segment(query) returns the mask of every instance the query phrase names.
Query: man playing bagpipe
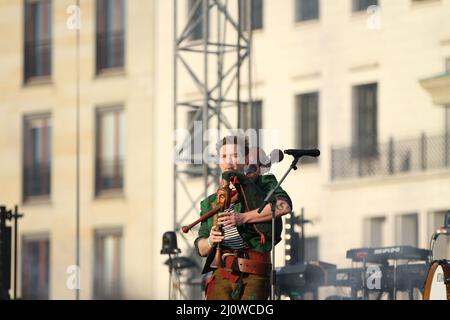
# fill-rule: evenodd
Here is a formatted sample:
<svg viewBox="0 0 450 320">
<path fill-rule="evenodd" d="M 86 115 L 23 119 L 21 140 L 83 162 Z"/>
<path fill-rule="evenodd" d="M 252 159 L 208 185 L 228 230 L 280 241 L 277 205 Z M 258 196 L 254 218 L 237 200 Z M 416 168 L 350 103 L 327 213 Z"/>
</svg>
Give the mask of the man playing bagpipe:
<svg viewBox="0 0 450 320">
<path fill-rule="evenodd" d="M 195 246 L 200 256 L 207 257 L 202 273 L 214 272 L 206 285 L 205 294 L 207 300 L 266 300 L 270 294 L 270 275 L 271 265 L 270 261 L 271 241 L 271 204 L 266 205 L 261 213 L 256 212 L 265 197 L 277 184 L 275 176 L 271 174 L 261 175 L 261 156 L 265 156 L 260 148 L 255 148 L 250 151 L 247 140 L 239 136 L 229 136 L 222 139 L 218 145 L 219 159 L 219 165 L 222 172 L 222 177 L 219 190 L 200 202 L 201 216 L 213 210 L 218 209 L 219 213 L 205 220 L 201 224 Z M 275 244 L 281 240 L 282 225 L 281 216 L 291 212 L 292 204 L 290 196 L 279 186 L 274 195 L 276 200 Z M 257 165 L 245 176 L 244 169 L 249 167 L 250 163 Z"/>
</svg>

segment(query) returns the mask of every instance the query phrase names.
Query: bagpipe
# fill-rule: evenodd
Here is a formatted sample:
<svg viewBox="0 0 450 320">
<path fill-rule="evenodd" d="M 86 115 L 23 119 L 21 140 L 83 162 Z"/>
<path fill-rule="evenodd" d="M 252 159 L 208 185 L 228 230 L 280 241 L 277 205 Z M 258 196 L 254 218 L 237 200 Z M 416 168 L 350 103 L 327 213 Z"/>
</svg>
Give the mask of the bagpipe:
<svg viewBox="0 0 450 320">
<path fill-rule="evenodd" d="M 212 217 L 213 217 L 214 225 L 220 232 L 221 229 L 218 223 L 218 219 L 219 213 L 223 212 L 233 204 L 240 204 L 240 212 L 247 212 L 258 208 L 264 201 L 265 195 L 263 191 L 255 182 L 255 181 L 243 173 L 235 171 L 227 171 L 222 173 L 220 185 L 216 193 L 216 199 L 212 205 L 212 209 L 190 224 L 182 227 L 182 231 L 186 233 L 198 224 Z M 264 244 L 271 238 L 271 221 L 268 222 L 252 223 L 242 226 L 246 232 L 251 235 L 258 234 L 260 244 Z M 210 266 L 212 268 L 217 268 L 222 266 L 221 248 L 220 244 L 216 246 L 215 256 Z"/>
</svg>

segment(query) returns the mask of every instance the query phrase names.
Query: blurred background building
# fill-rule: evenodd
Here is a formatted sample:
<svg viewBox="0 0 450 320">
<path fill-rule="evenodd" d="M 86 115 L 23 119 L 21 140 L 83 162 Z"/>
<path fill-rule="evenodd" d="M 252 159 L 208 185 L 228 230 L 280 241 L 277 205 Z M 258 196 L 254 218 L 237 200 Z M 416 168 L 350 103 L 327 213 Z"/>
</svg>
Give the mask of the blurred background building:
<svg viewBox="0 0 450 320">
<path fill-rule="evenodd" d="M 179 227 L 173 212 L 174 194 L 174 3 L 178 3 L 177 20 L 180 26 L 187 21 L 190 12 L 202 16 L 194 1 L 80 0 L 81 24 L 77 43 L 77 30 L 73 25 L 75 0 L 3 0 L 0 4 L 0 24 L 4 37 L 0 44 L 0 204 L 18 204 L 25 217 L 20 221 L 19 297 L 38 299 L 73 299 L 76 293 L 67 284 L 69 266 L 76 264 L 77 212 L 80 220 L 80 298 L 167 299 L 169 276 L 165 255 L 160 255 L 162 233 Z M 347 0 L 337 1 L 303 0 L 247 0 L 251 9 L 252 51 L 248 66 L 251 81 L 240 83 L 243 95 L 250 96 L 253 102 L 227 114 L 239 127 L 271 130 L 277 133 L 277 148 L 320 148 L 322 154 L 318 160 L 300 164 L 300 169 L 289 176 L 284 186 L 292 198 L 296 215 L 304 208 L 306 218 L 314 222 L 305 226 L 306 242 L 305 260 L 322 260 L 344 267 L 351 263 L 344 257 L 347 249 L 366 246 L 410 245 L 427 249 L 430 235 L 443 221 L 444 212 L 450 209 L 450 0 Z M 191 200 L 185 193 L 175 200 L 185 223 L 198 218 L 199 205 L 189 212 Z M 177 81 L 180 97 L 202 99 L 194 87 L 181 72 Z M 185 172 L 186 189 L 199 194 L 204 192 L 202 175 Z M 199 270 L 194 267 L 194 284 L 182 287 L 189 297 L 200 298 L 198 283 Z M 179 234 L 178 239 L 183 255 L 192 256 L 193 236 L 185 239 Z M 445 238 L 436 245 L 436 257 L 450 257 L 450 244 Z M 285 250 L 283 241 L 277 247 L 278 266 L 297 253 Z M 195 115 L 189 110 L 179 117 L 177 128 L 186 128 Z M 79 178 L 77 187 L 77 105 L 79 109 Z M 190 42 L 201 41 L 203 28 L 194 26 Z M 273 168 L 278 178 L 290 165 L 287 160 Z M 193 68 L 200 73 L 204 65 L 201 59 L 193 60 Z M 262 147 L 272 148 L 271 140 L 263 137 Z M 80 192 L 77 210 L 77 188 Z"/>
<path fill-rule="evenodd" d="M 78 96 L 80 109 L 80 252 L 81 284 L 80 297 L 84 299 L 150 297 L 154 294 L 151 275 L 152 260 L 158 253 L 152 254 L 152 221 L 154 202 L 153 158 L 154 146 L 153 136 L 154 36 L 154 1 L 81 1 L 81 18 L 79 63 L 77 67 L 76 32 L 73 23 L 76 12 L 72 10 L 73 1 L 8 1 L 1 1 L 0 10 L 4 40 L 1 46 L 1 122 L 4 129 L 1 135 L 1 175 L 4 181 L 1 191 L 2 203 L 19 203 L 27 218 L 21 221 L 21 240 L 20 279 L 21 297 L 28 298 L 73 299 L 76 292 L 67 288 L 68 266 L 75 265 L 76 233 L 76 109 Z M 80 79 L 79 95 L 77 91 L 77 74 Z"/>
</svg>

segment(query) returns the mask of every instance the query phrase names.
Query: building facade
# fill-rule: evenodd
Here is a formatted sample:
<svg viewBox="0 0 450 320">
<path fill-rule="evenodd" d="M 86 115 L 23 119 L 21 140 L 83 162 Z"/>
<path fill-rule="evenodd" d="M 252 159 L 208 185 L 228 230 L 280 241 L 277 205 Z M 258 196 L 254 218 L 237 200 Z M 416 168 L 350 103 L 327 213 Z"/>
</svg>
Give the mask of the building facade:
<svg viewBox="0 0 450 320">
<path fill-rule="evenodd" d="M 77 166 L 77 100 L 80 114 L 79 139 L 80 288 L 80 298 L 167 299 L 169 275 L 165 255 L 160 255 L 162 233 L 173 229 L 173 1 L 80 0 L 79 48 L 77 47 L 75 3 L 65 0 L 7 0 L 0 4 L 1 28 L 8 31 L 0 45 L 0 131 L 1 176 L 0 204 L 18 204 L 25 216 L 20 222 L 20 293 L 23 298 L 73 299 L 76 295 L 69 280 L 76 262 Z M 306 226 L 306 260 L 321 260 L 345 267 L 351 264 L 345 257 L 346 250 L 364 246 L 411 245 L 426 248 L 432 231 L 443 222 L 443 215 L 450 207 L 449 127 L 450 0 L 409 0 L 387 1 L 253 0 L 252 94 L 254 102 L 245 117 L 245 128 L 274 130 L 278 138 L 277 148 L 319 148 L 322 156 L 316 161 L 302 161 L 298 170 L 289 175 L 284 186 L 292 198 L 296 215 L 304 208 L 305 218 L 314 221 Z M 277 265 L 281 267 L 292 253 L 284 250 L 285 242 L 277 246 Z M 450 256 L 448 241 L 440 239 L 435 252 L 442 257 Z M 179 234 L 178 241 L 184 255 L 193 242 L 193 237 L 184 239 Z M 290 163 L 287 159 L 272 169 L 279 179 Z M 202 178 L 192 177 L 188 187 L 201 193 Z M 190 1 L 179 1 L 181 11 L 178 20 L 186 19 Z M 185 83 L 183 95 L 193 95 L 191 84 Z M 196 219 L 198 212 L 192 212 L 187 219 Z M 263 139 L 263 146 L 270 147 L 269 139 Z M 243 92 L 249 89 L 248 83 L 242 83 Z M 188 208 L 187 204 L 181 200 L 179 208 Z"/>
<path fill-rule="evenodd" d="M 153 134 L 153 52 L 154 48 L 153 1 L 138 3 L 134 1 L 81 1 L 78 12 L 73 1 L 8 1 L 0 3 L 4 40 L 1 45 L 1 145 L 2 165 L 0 170 L 4 184 L 1 190 L 1 202 L 8 205 L 18 204 L 25 216 L 20 222 L 20 240 L 19 291 L 24 298 L 74 299 L 75 295 L 73 278 L 76 262 L 76 210 L 77 99 L 79 99 L 79 151 L 80 276 L 80 298 L 137 298 L 152 297 L 152 242 L 151 235 L 154 200 L 152 180 Z M 79 49 L 77 54 L 77 13 L 81 14 L 79 34 Z"/>
</svg>

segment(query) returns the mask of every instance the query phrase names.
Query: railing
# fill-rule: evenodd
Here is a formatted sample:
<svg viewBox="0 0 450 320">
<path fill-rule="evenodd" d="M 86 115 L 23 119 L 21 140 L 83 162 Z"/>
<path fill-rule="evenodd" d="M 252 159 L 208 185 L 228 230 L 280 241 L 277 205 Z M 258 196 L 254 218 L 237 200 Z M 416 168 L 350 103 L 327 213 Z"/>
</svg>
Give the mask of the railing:
<svg viewBox="0 0 450 320">
<path fill-rule="evenodd" d="M 97 73 L 104 69 L 122 67 L 124 64 L 124 31 L 116 31 L 118 32 L 102 33 L 98 33 L 96 40 L 96 65 Z"/>
<path fill-rule="evenodd" d="M 337 180 L 351 178 L 359 178 L 371 176 L 390 176 L 402 173 L 423 171 L 433 169 L 446 168 L 450 168 L 450 136 L 446 134 L 439 136 L 427 136 L 423 134 L 418 138 L 394 141 L 392 137 L 388 143 L 378 144 L 376 150 L 369 155 L 361 155 L 357 147 L 332 148 L 331 153 L 331 180 Z"/>
<path fill-rule="evenodd" d="M 42 40 L 40 41 L 33 41 L 25 43 L 25 49 L 24 56 L 25 54 L 24 69 L 24 73 L 25 81 L 33 77 L 46 76 L 51 75 L 51 43 L 48 39 L 47 41 Z"/>
</svg>

